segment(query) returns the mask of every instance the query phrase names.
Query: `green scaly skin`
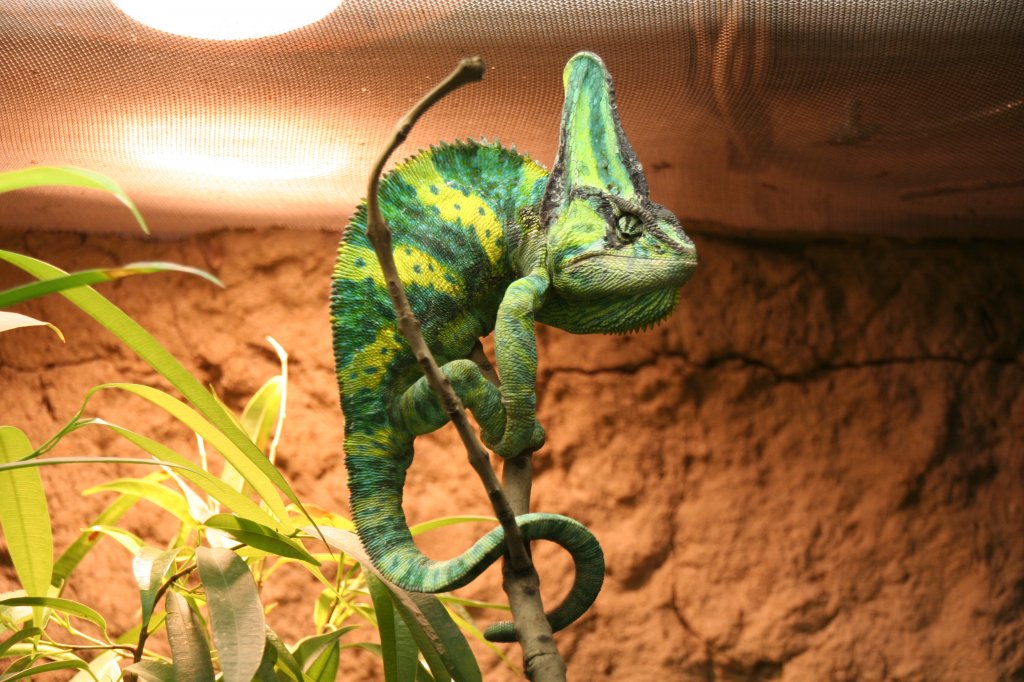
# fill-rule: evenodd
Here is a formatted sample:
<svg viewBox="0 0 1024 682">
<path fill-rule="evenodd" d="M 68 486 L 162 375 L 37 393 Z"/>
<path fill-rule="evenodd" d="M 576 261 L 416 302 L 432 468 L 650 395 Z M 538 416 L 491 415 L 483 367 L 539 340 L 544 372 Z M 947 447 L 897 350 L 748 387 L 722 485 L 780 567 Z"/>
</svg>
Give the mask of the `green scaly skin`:
<svg viewBox="0 0 1024 682">
<path fill-rule="evenodd" d="M 382 179 L 379 196 L 382 213 L 392 232 L 397 267 L 425 338 L 447 378 L 480 425 L 484 442 L 503 458 L 541 447 L 545 433 L 536 418 L 536 320 L 576 333 L 618 333 L 642 329 L 668 316 L 678 299 L 678 290 L 696 268 L 696 251 L 675 216 L 649 199 L 645 176 L 620 126 L 610 77 L 598 56 L 580 52 L 567 63 L 559 153 L 550 176 L 532 160 L 495 144 L 468 142 L 439 145 L 410 158 Z M 387 579 L 408 591 L 445 592 L 467 584 L 504 553 L 504 533 L 497 527 L 458 557 L 444 561 L 429 560 L 414 544 L 401 507 L 405 473 L 412 460 L 414 437 L 441 428 L 448 420 L 400 333 L 379 266 L 366 235 L 366 205 L 359 207 L 343 237 L 334 274 L 331 301 L 336 366 L 345 418 L 345 446 L 353 520 L 370 559 Z M 575 564 L 575 581 L 566 599 L 547 616 L 556 632 L 580 617 L 595 600 L 604 579 L 604 558 L 597 540 L 582 524 L 561 515 L 530 513 L 516 518 L 526 540 L 552 540 L 570 552 Z M 501 388 L 491 385 L 468 357 L 480 338 L 493 331 Z M 485 636 L 493 641 L 515 641 L 514 625 L 505 621 L 489 627 Z"/>
</svg>

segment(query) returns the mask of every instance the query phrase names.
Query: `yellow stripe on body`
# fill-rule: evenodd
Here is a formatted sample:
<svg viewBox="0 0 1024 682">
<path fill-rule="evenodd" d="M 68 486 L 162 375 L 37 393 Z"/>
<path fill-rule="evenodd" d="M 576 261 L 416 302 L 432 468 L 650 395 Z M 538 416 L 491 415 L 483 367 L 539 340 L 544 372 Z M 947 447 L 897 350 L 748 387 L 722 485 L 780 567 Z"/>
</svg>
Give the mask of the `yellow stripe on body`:
<svg viewBox="0 0 1024 682">
<path fill-rule="evenodd" d="M 545 169 L 535 162 L 527 158 L 524 161 L 521 167 L 522 178 L 518 188 L 518 195 L 524 199 L 531 196 L 534 190 L 536 183 L 540 180 L 546 180 L 548 174 Z"/>
<path fill-rule="evenodd" d="M 390 323 L 379 330 L 374 341 L 360 350 L 340 372 L 345 392 L 350 394 L 362 389 L 377 390 L 385 376 L 389 367 L 401 345 L 396 325 Z"/>
<path fill-rule="evenodd" d="M 503 229 L 500 222 L 489 205 L 482 199 L 474 194 L 467 195 L 460 191 L 449 186 L 429 158 L 423 158 L 403 168 L 402 173 L 403 177 L 414 176 L 415 181 L 409 183 L 417 190 L 417 197 L 422 205 L 437 208 L 441 219 L 452 224 L 459 222 L 464 226 L 473 230 L 492 267 L 498 265 L 503 255 L 503 248 L 501 244 Z"/>
<path fill-rule="evenodd" d="M 460 275 L 452 272 L 430 254 L 415 247 L 398 244 L 394 249 L 394 257 L 399 275 L 404 286 L 415 285 L 426 287 L 432 286 L 439 291 L 457 297 L 464 287 Z M 377 285 L 386 291 L 386 283 L 373 249 L 352 245 L 346 245 L 349 254 L 345 261 L 346 268 L 338 271 L 340 275 L 350 280 L 358 281 L 370 276 Z"/>
</svg>

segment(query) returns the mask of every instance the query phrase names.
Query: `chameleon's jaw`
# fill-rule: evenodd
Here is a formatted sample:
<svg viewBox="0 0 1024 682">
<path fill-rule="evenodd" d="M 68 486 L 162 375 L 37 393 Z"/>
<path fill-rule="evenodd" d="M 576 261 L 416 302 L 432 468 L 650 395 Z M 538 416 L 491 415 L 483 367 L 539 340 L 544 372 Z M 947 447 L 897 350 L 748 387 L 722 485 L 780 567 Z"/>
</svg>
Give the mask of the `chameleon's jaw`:
<svg viewBox="0 0 1024 682">
<path fill-rule="evenodd" d="M 655 257 L 614 250 L 601 249 L 582 253 L 553 265 L 551 274 L 554 288 L 568 298 L 600 296 L 604 293 L 615 293 L 623 295 L 639 295 L 663 289 L 677 289 L 687 282 L 696 270 L 697 262 L 697 251 L 691 244 L 688 248 L 669 257 Z"/>
</svg>

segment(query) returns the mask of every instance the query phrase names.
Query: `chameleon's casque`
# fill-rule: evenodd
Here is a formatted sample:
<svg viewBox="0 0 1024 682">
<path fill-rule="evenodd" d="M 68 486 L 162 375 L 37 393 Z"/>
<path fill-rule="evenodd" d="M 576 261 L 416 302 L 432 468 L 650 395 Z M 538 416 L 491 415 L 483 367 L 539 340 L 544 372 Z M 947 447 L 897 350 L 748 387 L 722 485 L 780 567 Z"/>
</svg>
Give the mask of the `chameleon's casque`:
<svg viewBox="0 0 1024 682">
<path fill-rule="evenodd" d="M 696 251 L 674 215 L 649 199 L 646 179 L 619 122 L 611 79 L 597 55 L 580 52 L 567 63 L 564 75 L 565 93 L 559 152 L 550 175 L 530 159 L 495 144 L 468 142 L 439 145 L 410 158 L 382 179 L 379 196 L 382 213 L 391 230 L 398 269 L 428 345 L 465 405 L 475 413 L 485 443 L 501 456 L 510 457 L 543 444 L 544 432 L 536 418 L 536 319 L 572 332 L 623 332 L 643 328 L 664 318 L 675 307 L 679 288 L 696 268 Z M 345 446 L 353 520 L 369 557 L 384 576 L 407 591 L 446 592 L 468 583 L 504 553 L 504 536 L 498 527 L 457 558 L 433 562 L 415 547 L 401 507 L 405 473 L 412 460 L 414 437 L 442 427 L 448 420 L 399 331 L 381 271 L 366 234 L 366 205 L 359 207 L 342 239 L 333 279 L 331 306 L 336 365 L 345 420 Z M 582 524 L 560 515 L 534 513 L 516 517 L 526 540 L 549 539 L 568 549 L 575 563 L 575 583 L 563 603 L 547 614 L 555 631 L 581 616 L 596 598 L 603 580 L 604 558 L 597 540 Z M 489 384 L 469 356 L 479 339 L 493 331 L 501 388 Z M 514 641 L 514 627 L 506 622 L 489 627 L 485 636 L 496 641 Z"/>
</svg>

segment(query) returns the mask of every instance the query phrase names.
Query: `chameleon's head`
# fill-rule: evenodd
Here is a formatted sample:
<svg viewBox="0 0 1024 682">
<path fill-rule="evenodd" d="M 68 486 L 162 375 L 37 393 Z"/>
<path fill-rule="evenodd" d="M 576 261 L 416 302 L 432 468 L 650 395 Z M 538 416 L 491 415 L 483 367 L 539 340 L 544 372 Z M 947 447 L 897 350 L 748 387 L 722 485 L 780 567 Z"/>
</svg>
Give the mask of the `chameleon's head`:
<svg viewBox="0 0 1024 682">
<path fill-rule="evenodd" d="M 547 236 L 547 264 L 555 295 L 548 321 L 571 331 L 624 332 L 656 321 L 668 315 L 677 300 L 677 289 L 691 277 L 697 265 L 696 249 L 673 213 L 651 201 L 643 170 L 622 130 L 617 111 L 612 80 L 601 59 L 593 53 L 581 52 L 571 58 L 564 70 L 565 101 L 562 115 L 559 151 L 546 188 L 541 214 Z"/>
</svg>

